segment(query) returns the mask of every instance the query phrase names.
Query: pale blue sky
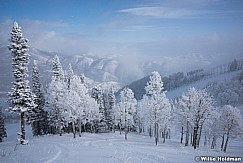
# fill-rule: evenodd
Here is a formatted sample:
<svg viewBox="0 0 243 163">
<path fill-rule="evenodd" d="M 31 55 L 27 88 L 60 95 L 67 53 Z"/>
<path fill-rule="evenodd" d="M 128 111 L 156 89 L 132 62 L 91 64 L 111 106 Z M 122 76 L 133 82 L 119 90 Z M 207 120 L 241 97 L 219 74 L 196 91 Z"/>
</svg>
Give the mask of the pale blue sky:
<svg viewBox="0 0 243 163">
<path fill-rule="evenodd" d="M 78 54 L 83 53 L 95 55 L 117 55 L 125 58 L 129 57 L 138 58 L 142 60 L 151 59 L 164 59 L 170 61 L 176 60 L 176 62 L 188 62 L 187 57 L 196 56 L 201 56 L 204 65 L 213 64 L 218 56 L 224 63 L 232 57 L 240 57 L 243 53 L 243 0 L 0 0 L 0 34 L 1 36 L 0 43 L 3 44 L 7 38 L 14 20 L 18 21 L 26 37 L 30 40 L 29 45 L 44 50 L 60 52 L 68 54 Z"/>
</svg>

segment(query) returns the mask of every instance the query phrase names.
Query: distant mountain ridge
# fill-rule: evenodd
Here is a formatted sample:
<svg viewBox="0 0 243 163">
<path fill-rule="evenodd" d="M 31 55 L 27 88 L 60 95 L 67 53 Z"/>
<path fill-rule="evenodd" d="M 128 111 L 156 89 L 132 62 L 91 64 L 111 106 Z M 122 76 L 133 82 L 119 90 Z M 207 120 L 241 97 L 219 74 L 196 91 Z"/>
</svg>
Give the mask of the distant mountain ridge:
<svg viewBox="0 0 243 163">
<path fill-rule="evenodd" d="M 55 55 L 58 55 L 64 70 L 67 69 L 69 63 L 71 63 L 74 71 L 77 75 L 84 74 L 88 78 L 93 81 L 97 82 L 96 84 L 107 82 L 111 83 L 117 87 L 120 87 L 131 83 L 130 87 L 137 87 L 140 88 L 135 90 L 135 96 L 137 96 L 144 93 L 144 87 L 149 78 L 150 77 L 146 76 L 155 70 L 158 71 L 162 74 L 165 62 L 165 60 L 148 61 L 141 62 L 136 65 L 137 70 L 133 70 L 133 67 L 130 67 L 124 63 L 128 60 L 121 60 L 115 56 L 109 57 L 105 57 L 82 54 L 78 55 L 66 55 L 54 52 L 49 52 L 30 47 L 29 54 L 31 55 L 30 60 L 29 69 L 29 73 L 31 76 L 32 66 L 33 60 L 37 60 L 37 63 L 40 70 L 41 81 L 44 86 L 51 81 L 51 74 L 52 60 Z M 6 93 L 10 91 L 11 87 L 12 75 L 12 70 L 11 65 L 12 61 L 10 52 L 6 46 L 1 45 L 0 50 L 0 97 L 6 97 Z M 182 83 L 189 82 L 189 80 L 185 81 L 184 76 L 188 76 L 188 74 L 183 74 L 182 72 L 178 72 L 163 78 L 165 85 L 165 89 L 168 90 L 172 89 L 178 86 Z M 189 79 L 196 80 L 192 78 L 200 78 L 201 69 L 194 71 L 188 72 L 193 76 Z M 221 67 L 215 67 L 216 70 L 212 70 L 212 72 L 207 72 L 207 74 L 213 73 L 221 69 L 222 65 Z M 145 77 L 137 82 L 136 80 L 144 76 Z M 174 83 L 168 82 L 173 79 Z M 141 95 L 136 98 L 141 99 Z M 132 83 L 132 81 L 136 81 Z"/>
</svg>

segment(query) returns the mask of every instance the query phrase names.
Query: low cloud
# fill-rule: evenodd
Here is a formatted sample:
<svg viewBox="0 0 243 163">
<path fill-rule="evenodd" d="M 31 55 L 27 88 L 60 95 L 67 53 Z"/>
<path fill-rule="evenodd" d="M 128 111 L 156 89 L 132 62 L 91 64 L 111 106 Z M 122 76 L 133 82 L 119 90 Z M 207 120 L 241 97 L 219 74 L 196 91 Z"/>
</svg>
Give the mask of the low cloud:
<svg viewBox="0 0 243 163">
<path fill-rule="evenodd" d="M 235 58 L 238 58 L 242 56 L 243 48 L 242 46 L 243 42 L 242 36 L 238 35 L 229 37 L 223 36 L 218 33 L 210 33 L 204 36 L 185 37 L 181 36 L 153 41 L 149 40 L 145 41 L 134 41 L 124 40 L 119 42 L 116 40 L 107 40 L 93 36 L 86 35 L 74 32 L 72 33 L 59 32 L 59 28 L 65 29 L 69 27 L 69 24 L 64 22 L 44 22 L 38 21 L 24 20 L 19 22 L 19 24 L 22 28 L 25 37 L 29 39 L 29 45 L 38 49 L 48 51 L 52 51 L 68 55 L 77 54 L 86 54 L 98 56 L 114 56 L 123 62 L 127 70 L 131 72 L 132 76 L 137 76 L 142 77 L 144 74 L 139 67 L 141 62 L 148 61 L 158 61 L 162 63 L 164 73 L 167 74 L 178 71 L 191 69 L 199 67 L 206 67 L 214 64 L 225 63 Z M 0 45 L 9 45 L 8 41 L 14 20 L 8 19 L 4 19 L 6 20 L 0 23 Z M 127 22 L 131 25 L 130 28 L 124 24 L 120 30 L 132 29 L 135 31 L 153 31 L 160 30 L 167 27 L 143 24 L 142 19 L 134 24 L 131 21 Z M 122 24 L 116 23 L 112 24 L 112 22 L 109 27 L 116 29 Z M 153 14 L 148 12 L 144 15 Z"/>
</svg>

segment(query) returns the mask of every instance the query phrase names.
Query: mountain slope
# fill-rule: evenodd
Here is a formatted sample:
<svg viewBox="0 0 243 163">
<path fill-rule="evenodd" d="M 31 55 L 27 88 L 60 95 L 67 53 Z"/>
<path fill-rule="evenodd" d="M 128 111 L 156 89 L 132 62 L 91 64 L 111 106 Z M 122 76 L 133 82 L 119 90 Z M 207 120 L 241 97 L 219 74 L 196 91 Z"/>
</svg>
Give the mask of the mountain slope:
<svg viewBox="0 0 243 163">
<path fill-rule="evenodd" d="M 228 80 L 230 80 L 235 76 L 239 75 L 240 71 L 243 70 L 243 60 L 239 59 L 240 60 L 233 60 L 233 61 L 226 64 L 220 65 L 207 70 L 200 69 L 191 71 L 186 73 L 180 72 L 172 74 L 171 75 L 162 77 L 162 80 L 164 84 L 164 88 L 167 92 L 168 97 L 173 99 L 174 98 L 181 96 L 182 93 L 187 91 L 190 87 L 202 88 L 206 86 L 208 83 L 217 81 L 218 82 Z M 135 98 L 138 100 L 142 99 L 144 94 L 146 94 L 145 89 L 144 89 L 146 85 L 149 80 L 149 76 L 147 76 L 143 78 L 133 82 L 125 87 L 127 87 L 133 90 Z M 118 91 L 117 95 L 118 97 L 119 93 L 124 87 L 122 89 Z"/>
</svg>

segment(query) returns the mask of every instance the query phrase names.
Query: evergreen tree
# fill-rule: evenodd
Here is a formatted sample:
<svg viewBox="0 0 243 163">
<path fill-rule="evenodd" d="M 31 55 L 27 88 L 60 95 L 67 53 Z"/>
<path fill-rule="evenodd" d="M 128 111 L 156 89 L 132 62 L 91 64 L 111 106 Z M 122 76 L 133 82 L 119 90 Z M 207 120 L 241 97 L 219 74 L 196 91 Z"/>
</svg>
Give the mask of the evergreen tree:
<svg viewBox="0 0 243 163">
<path fill-rule="evenodd" d="M 53 72 L 52 78 L 54 78 L 54 80 L 64 80 L 64 74 L 60 61 L 58 56 L 56 55 L 55 55 L 52 62 L 52 74 Z"/>
<path fill-rule="evenodd" d="M 74 72 L 73 71 L 72 66 L 70 63 L 67 71 L 66 74 L 67 75 L 66 78 L 67 85 L 68 89 L 70 89 L 70 85 L 72 80 L 74 76 Z"/>
<path fill-rule="evenodd" d="M 29 47 L 27 44 L 28 40 L 23 37 L 23 34 L 20 27 L 19 27 L 17 22 L 15 22 L 13 27 L 12 29 L 10 41 L 9 49 L 12 53 L 12 64 L 14 80 L 13 82 L 13 86 L 10 92 L 9 93 L 9 110 L 15 112 L 20 113 L 21 117 L 21 141 L 20 139 L 21 144 L 25 144 L 25 113 L 29 110 L 30 110 L 37 106 L 34 103 L 34 96 L 30 89 L 29 84 L 28 86 L 29 81 L 27 80 L 28 74 L 28 68 L 27 66 L 29 62 L 29 56 L 30 56 L 27 52 Z"/>
<path fill-rule="evenodd" d="M 6 130 L 4 122 L 4 117 L 2 112 L 2 108 L 0 106 L 0 142 L 2 142 L 4 137 L 8 137 L 7 136 Z"/>
<path fill-rule="evenodd" d="M 92 89 L 91 96 L 97 103 L 99 107 L 100 121 L 99 127 L 106 130 L 108 128 L 107 123 L 107 117 L 106 119 L 107 111 L 107 105 L 106 101 L 107 103 L 106 97 L 104 93 L 102 93 L 102 91 L 100 87 L 95 87 Z"/>
<path fill-rule="evenodd" d="M 116 101 L 114 91 L 112 87 L 110 91 L 108 94 L 108 103 L 109 103 L 108 107 L 109 105 L 107 118 L 108 126 L 111 130 L 113 127 L 114 132 L 115 131 L 114 127 L 115 121 L 115 113 L 114 115 L 115 110 L 113 109 L 115 109 L 115 105 Z"/>
<path fill-rule="evenodd" d="M 65 92 L 67 89 L 67 85 L 64 81 L 64 75 L 61 64 L 57 55 L 56 55 L 53 60 L 53 65 L 52 70 L 53 74 L 51 82 L 48 86 L 47 93 L 46 101 L 46 105 L 45 106 L 48 113 L 48 118 L 49 122 L 52 127 L 52 132 L 55 133 L 57 128 L 59 133 L 61 137 L 62 133 L 63 132 L 61 132 L 64 121 L 63 112 L 64 114 L 64 109 L 62 103 L 62 98 L 65 94 Z"/>
<path fill-rule="evenodd" d="M 44 110 L 45 99 L 44 98 L 44 93 L 43 93 L 41 84 L 40 79 L 39 70 L 37 66 L 37 62 L 34 60 L 33 64 L 32 75 L 32 82 L 33 92 L 35 95 L 35 104 L 38 106 L 32 110 L 30 110 L 28 114 L 27 121 L 32 124 L 32 131 L 34 136 L 39 135 L 43 135 L 41 134 L 47 133 L 47 120 L 46 113 Z"/>
</svg>

